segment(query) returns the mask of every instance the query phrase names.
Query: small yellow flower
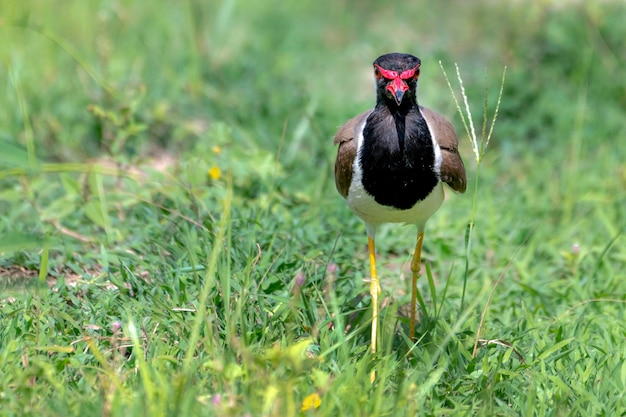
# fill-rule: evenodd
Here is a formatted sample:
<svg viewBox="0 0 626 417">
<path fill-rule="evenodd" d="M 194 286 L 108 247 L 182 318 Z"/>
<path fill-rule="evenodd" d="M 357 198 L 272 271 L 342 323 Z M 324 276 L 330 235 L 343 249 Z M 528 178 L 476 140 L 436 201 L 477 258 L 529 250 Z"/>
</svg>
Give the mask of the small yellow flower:
<svg viewBox="0 0 626 417">
<path fill-rule="evenodd" d="M 217 180 L 219 179 L 221 175 L 221 171 L 219 167 L 215 166 L 213 166 L 208 170 L 208 174 L 211 179 L 213 180 Z"/>
<path fill-rule="evenodd" d="M 223 151 L 221 151 L 221 147 L 217 146 L 214 146 L 212 149 L 215 154 L 219 154 Z"/>
<path fill-rule="evenodd" d="M 304 398 L 303 403 L 302 401 L 301 411 L 306 411 L 312 408 L 319 408 L 321 404 L 321 400 L 319 394 L 315 392 L 311 394 Z"/>
</svg>

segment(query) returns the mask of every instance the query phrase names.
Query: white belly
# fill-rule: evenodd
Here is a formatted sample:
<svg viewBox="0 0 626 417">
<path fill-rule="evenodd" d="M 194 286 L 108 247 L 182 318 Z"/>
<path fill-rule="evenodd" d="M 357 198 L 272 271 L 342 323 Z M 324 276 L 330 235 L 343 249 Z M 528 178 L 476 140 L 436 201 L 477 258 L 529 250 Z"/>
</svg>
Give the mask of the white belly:
<svg viewBox="0 0 626 417">
<path fill-rule="evenodd" d="M 402 210 L 391 207 L 378 204 L 371 195 L 364 190 L 361 184 L 360 177 L 357 182 L 353 179 L 349 192 L 347 200 L 347 204 L 354 213 L 367 223 L 373 225 L 377 225 L 383 223 L 403 223 L 414 224 L 423 227 L 427 219 L 438 210 L 444 199 L 444 193 L 441 181 L 426 198 L 425 200 L 419 201 L 410 209 Z"/>
</svg>

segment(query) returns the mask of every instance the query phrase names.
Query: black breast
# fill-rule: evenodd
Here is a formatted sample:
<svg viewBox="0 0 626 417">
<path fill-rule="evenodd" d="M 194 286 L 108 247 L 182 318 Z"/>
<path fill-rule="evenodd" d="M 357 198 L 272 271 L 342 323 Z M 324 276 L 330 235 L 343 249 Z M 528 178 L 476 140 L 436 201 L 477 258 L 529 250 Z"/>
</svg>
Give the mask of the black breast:
<svg viewBox="0 0 626 417">
<path fill-rule="evenodd" d="M 399 113 L 393 114 L 385 107 L 377 107 L 368 118 L 363 131 L 363 141 L 360 157 L 362 172 L 362 182 L 365 189 L 379 204 L 400 209 L 410 209 L 418 202 L 426 198 L 437 184 L 439 180 L 434 168 L 435 154 L 429 129 L 422 115 L 416 108 L 405 114 Z"/>
</svg>

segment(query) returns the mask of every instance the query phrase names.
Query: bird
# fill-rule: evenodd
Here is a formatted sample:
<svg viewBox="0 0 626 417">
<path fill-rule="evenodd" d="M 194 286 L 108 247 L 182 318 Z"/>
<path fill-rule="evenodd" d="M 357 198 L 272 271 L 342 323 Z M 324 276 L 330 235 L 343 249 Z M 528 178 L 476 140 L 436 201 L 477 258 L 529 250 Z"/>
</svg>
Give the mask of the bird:
<svg viewBox="0 0 626 417">
<path fill-rule="evenodd" d="M 370 289 L 372 313 L 370 350 L 375 355 L 377 348 L 377 335 L 379 309 L 378 300 L 381 290 L 376 268 L 375 234 L 378 226 L 384 223 L 403 223 L 417 226 L 417 238 L 410 267 L 412 274 L 409 337 L 413 342 L 415 333 L 417 281 L 420 274 L 422 246 L 426 221 L 437 211 L 444 201 L 443 183 L 447 184 L 454 192 L 465 193 L 467 183 L 465 168 L 458 149 L 458 141 L 453 125 L 441 115 L 418 104 L 417 84 L 420 73 L 421 60 L 414 55 L 402 53 L 387 53 L 372 62 L 376 88 L 376 103 L 375 107 L 350 119 L 339 128 L 334 138 L 334 144 L 338 146 L 334 169 L 336 187 L 351 211 L 364 221 L 367 233 L 370 270 Z M 372 372 L 372 383 L 376 376 Z"/>
</svg>

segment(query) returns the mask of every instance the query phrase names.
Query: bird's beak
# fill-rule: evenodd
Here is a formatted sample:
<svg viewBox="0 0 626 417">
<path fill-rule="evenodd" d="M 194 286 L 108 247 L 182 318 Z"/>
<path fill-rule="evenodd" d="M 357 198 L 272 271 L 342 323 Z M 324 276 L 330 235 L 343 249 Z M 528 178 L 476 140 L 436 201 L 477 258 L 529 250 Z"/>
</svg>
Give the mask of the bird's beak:
<svg viewBox="0 0 626 417">
<path fill-rule="evenodd" d="M 400 105 L 402 101 L 405 92 L 409 89 L 408 85 L 405 81 L 398 77 L 393 79 L 392 83 L 387 84 L 386 89 L 391 92 L 395 100 L 397 105 Z"/>
</svg>

